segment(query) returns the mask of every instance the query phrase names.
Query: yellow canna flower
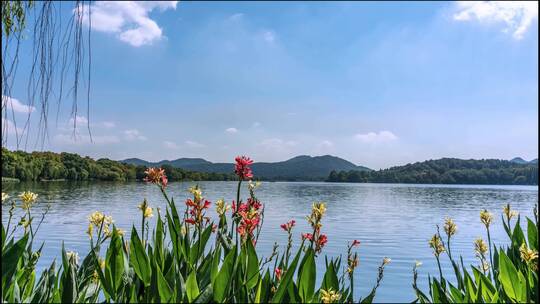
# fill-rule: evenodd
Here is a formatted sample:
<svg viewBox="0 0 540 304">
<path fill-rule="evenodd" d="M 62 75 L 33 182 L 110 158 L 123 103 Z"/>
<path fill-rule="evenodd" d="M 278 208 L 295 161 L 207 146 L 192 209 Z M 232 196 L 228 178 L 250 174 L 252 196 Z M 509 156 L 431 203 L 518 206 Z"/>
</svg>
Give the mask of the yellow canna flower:
<svg viewBox="0 0 540 304">
<path fill-rule="evenodd" d="M 261 183 L 262 182 L 258 181 L 254 183 L 250 180 L 248 182 L 248 189 L 252 191 L 259 187 L 260 187 Z"/>
<path fill-rule="evenodd" d="M 509 220 L 514 217 L 516 217 L 520 214 L 517 211 L 513 210 L 511 210 L 511 208 L 510 204 L 506 204 L 503 208 L 503 212 L 506 216 L 508 220 Z"/>
<path fill-rule="evenodd" d="M 69 251 L 65 253 L 67 254 L 66 255 L 68 259 L 69 260 L 73 260 L 78 266 L 80 259 L 78 253 L 74 251 Z"/>
<path fill-rule="evenodd" d="M 91 239 L 93 232 L 93 227 L 92 223 L 90 223 L 86 232 Z"/>
<path fill-rule="evenodd" d="M 493 215 L 485 209 L 484 210 L 480 212 L 480 216 L 481 222 L 487 227 L 485 228 L 489 228 L 490 223 L 491 224 L 493 217 Z"/>
<path fill-rule="evenodd" d="M 450 236 L 454 235 L 457 231 L 457 226 L 452 219 L 448 217 L 448 218 L 445 219 L 444 229 L 447 235 Z"/>
<path fill-rule="evenodd" d="M 320 218 L 325 214 L 326 210 L 326 208 L 325 203 L 321 202 L 317 202 L 319 203 L 313 203 L 312 208 L 312 212 L 319 218 Z"/>
<path fill-rule="evenodd" d="M 32 192 L 26 191 L 19 195 L 19 197 L 22 201 L 22 209 L 24 210 L 28 210 L 30 209 L 32 205 L 37 199 L 38 195 Z"/>
<path fill-rule="evenodd" d="M 153 211 L 151 207 L 147 207 L 144 211 L 144 217 L 147 218 L 148 218 L 153 216 Z"/>
<path fill-rule="evenodd" d="M 422 262 L 420 261 L 415 261 L 415 267 L 417 268 L 421 266 L 422 264 Z"/>
<path fill-rule="evenodd" d="M 437 257 L 443 252 L 445 251 L 445 248 L 441 240 L 437 234 L 434 234 L 432 238 L 429 242 L 430 247 L 434 250 L 434 255 Z"/>
<path fill-rule="evenodd" d="M 227 204 L 224 203 L 226 202 L 222 199 L 219 199 L 216 203 L 216 212 L 221 216 L 225 214 L 231 207 L 231 205 Z"/>
<path fill-rule="evenodd" d="M 143 215 L 144 218 L 148 218 L 153 216 L 153 211 L 151 207 L 150 208 L 146 199 L 144 199 L 144 200 L 138 207 L 138 209 L 142 211 Z"/>
<path fill-rule="evenodd" d="M 383 266 L 389 264 L 391 261 L 391 259 L 387 257 L 384 257 L 383 262 Z"/>
<path fill-rule="evenodd" d="M 528 263 L 534 260 L 538 259 L 538 252 L 532 249 L 528 248 L 526 244 L 524 242 L 519 249 L 520 253 L 521 259 L 527 263 Z"/>
<path fill-rule="evenodd" d="M 488 262 L 484 260 L 483 260 L 481 265 L 480 266 L 483 271 L 483 272 L 487 272 L 490 268 L 490 266 Z"/>
<path fill-rule="evenodd" d="M 320 291 L 320 295 L 322 303 L 332 303 L 339 300 L 341 297 L 341 295 L 337 292 L 333 290 L 331 288 L 327 290 L 321 289 Z"/>
<path fill-rule="evenodd" d="M 2 193 L 1 202 L 3 203 L 8 200 L 10 196 L 3 192 Z"/>
<path fill-rule="evenodd" d="M 483 258 L 488 250 L 488 246 L 487 245 L 482 238 L 477 238 L 474 243 L 475 247 L 476 256 L 480 258 Z"/>
<path fill-rule="evenodd" d="M 188 191 L 189 192 L 193 194 L 194 196 L 195 201 L 201 201 L 202 199 L 202 192 L 198 185 L 196 185 L 194 186 L 189 188 Z"/>
<path fill-rule="evenodd" d="M 123 229 L 117 229 L 117 232 L 119 236 L 124 236 L 125 232 L 125 230 Z"/>
</svg>

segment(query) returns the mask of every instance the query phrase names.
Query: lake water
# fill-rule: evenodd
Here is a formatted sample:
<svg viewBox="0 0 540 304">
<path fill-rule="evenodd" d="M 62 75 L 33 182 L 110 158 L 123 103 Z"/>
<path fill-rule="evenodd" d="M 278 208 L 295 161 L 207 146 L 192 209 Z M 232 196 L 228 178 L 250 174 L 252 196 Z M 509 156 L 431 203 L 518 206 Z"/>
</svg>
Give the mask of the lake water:
<svg viewBox="0 0 540 304">
<path fill-rule="evenodd" d="M 427 242 L 436 230 L 436 224 L 443 225 L 445 216 L 453 218 L 458 226 L 458 232 L 452 243 L 453 253 L 463 255 L 465 264 L 477 264 L 473 250 L 473 240 L 480 236 L 487 238 L 484 227 L 479 220 L 479 211 L 484 208 L 494 213 L 494 223 L 491 232 L 493 241 L 498 244 L 507 244 L 500 216 L 504 204 L 509 203 L 523 215 L 532 217 L 532 210 L 538 200 L 538 186 L 485 186 L 374 184 L 347 184 L 304 182 L 266 182 L 258 189 L 257 196 L 266 205 L 263 231 L 257 245 L 259 251 L 268 256 L 275 241 L 283 251 L 286 245 L 286 233 L 280 229 L 279 225 L 291 219 L 296 220 L 295 241 L 299 244 L 301 232 L 310 232 L 305 217 L 310 212 L 313 201 L 323 201 L 327 203 L 327 213 L 323 221 L 322 231 L 327 234 L 329 240 L 322 253 L 331 256 L 346 255 L 347 242 L 356 239 L 362 241 L 359 249 L 360 263 L 355 276 L 355 299 L 366 296 L 374 285 L 378 267 L 385 256 L 393 259 L 386 269 L 384 278 L 375 298 L 376 302 L 409 302 L 415 299 L 412 287 L 412 268 L 416 260 L 424 263 L 419 269 L 419 283 L 426 290 L 427 273 L 438 274 L 436 263 Z M 78 183 L 52 182 L 29 184 L 3 184 L 3 191 L 14 197 L 24 190 L 30 190 L 39 194 L 39 200 L 34 209 L 34 215 L 43 210 L 48 202 L 53 206 L 42 224 L 37 239 L 46 243 L 38 267 L 49 265 L 55 257 L 59 259 L 62 239 L 67 250 L 75 250 L 85 257 L 89 246 L 85 232 L 88 225 L 87 216 L 96 209 L 113 216 L 117 226 L 129 231 L 133 222 L 138 226 L 140 215 L 137 205 L 146 197 L 152 207 L 159 207 L 164 210 L 166 204 L 159 190 L 154 186 L 141 183 Z M 233 182 L 199 182 L 205 197 L 213 202 L 223 197 L 229 202 L 235 198 L 237 183 Z M 178 182 L 169 184 L 168 190 L 174 197 L 178 207 L 183 211 L 185 199 L 190 195 L 186 190 L 195 182 Z M 6 223 L 9 206 L 2 206 L 2 221 Z M 452 271 L 447 259 L 444 255 L 443 266 L 447 271 Z M 324 265 L 324 257 L 319 257 L 317 262 Z M 323 274 L 320 269 L 317 275 L 320 281 Z M 243 198 L 248 192 L 244 186 Z M 213 207 L 209 213 L 215 214 Z"/>
</svg>

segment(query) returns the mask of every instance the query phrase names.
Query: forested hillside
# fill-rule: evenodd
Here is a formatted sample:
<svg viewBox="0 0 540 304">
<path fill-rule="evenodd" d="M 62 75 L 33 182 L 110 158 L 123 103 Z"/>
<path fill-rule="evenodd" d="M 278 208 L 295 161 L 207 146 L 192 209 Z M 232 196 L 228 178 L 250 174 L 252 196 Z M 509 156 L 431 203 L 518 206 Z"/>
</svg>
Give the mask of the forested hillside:
<svg viewBox="0 0 540 304">
<path fill-rule="evenodd" d="M 354 170 L 337 172 L 335 171 L 331 172 L 327 180 L 330 182 L 362 182 L 385 183 L 408 183 L 431 184 L 497 184 L 538 185 L 538 166 L 537 162 L 526 163 L 522 164 L 511 161 L 494 159 L 476 160 L 465 160 L 453 158 L 442 158 L 444 159 L 433 160 L 398 166 L 387 169 L 375 171 L 358 171 Z"/>
</svg>

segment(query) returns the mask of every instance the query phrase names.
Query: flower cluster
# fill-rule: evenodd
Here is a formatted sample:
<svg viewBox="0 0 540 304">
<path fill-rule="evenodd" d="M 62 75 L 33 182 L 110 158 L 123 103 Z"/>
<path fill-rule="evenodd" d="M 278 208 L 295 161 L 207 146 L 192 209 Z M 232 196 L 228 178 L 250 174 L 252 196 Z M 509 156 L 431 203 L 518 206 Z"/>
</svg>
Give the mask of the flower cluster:
<svg viewBox="0 0 540 304">
<path fill-rule="evenodd" d="M 489 226 L 491 223 L 493 219 L 493 215 L 485 209 L 484 210 L 480 212 L 480 219 L 482 223 L 487 227 L 485 228 L 489 228 Z"/>
<path fill-rule="evenodd" d="M 201 224 L 204 220 L 207 224 L 210 219 L 205 216 L 205 210 L 209 208 L 211 204 L 211 202 L 203 198 L 201 189 L 196 184 L 196 186 L 189 188 L 188 191 L 193 194 L 193 199 L 187 199 L 185 203 L 188 208 L 188 212 L 189 216 L 185 221 L 186 223 L 194 225 L 197 224 Z"/>
<path fill-rule="evenodd" d="M 448 237 L 450 237 L 454 235 L 457 231 L 457 226 L 451 218 L 446 218 L 445 220 L 444 229 Z"/>
<path fill-rule="evenodd" d="M 306 233 L 302 234 L 302 239 L 307 239 L 311 241 L 311 243 L 315 245 L 314 252 L 320 253 L 322 249 L 328 241 L 326 234 L 321 234 L 320 230 L 322 226 L 321 220 L 326 211 L 325 203 L 321 202 L 316 202 L 318 203 L 313 203 L 312 207 L 312 211 L 311 215 L 306 218 L 309 223 L 313 229 L 313 233 Z"/>
<path fill-rule="evenodd" d="M 236 165 L 235 163 L 235 168 L 234 173 L 238 176 L 240 180 L 244 180 L 251 179 L 253 176 L 251 168 L 249 167 L 253 162 L 249 157 L 243 156 L 237 156 L 235 159 Z"/>
<path fill-rule="evenodd" d="M 440 254 L 445 251 L 445 248 L 443 243 L 438 234 L 434 234 L 430 241 L 429 242 L 430 247 L 432 248 L 436 257 L 439 257 Z"/>
<path fill-rule="evenodd" d="M 144 179 L 145 182 L 151 183 L 159 185 L 163 188 L 167 187 L 168 180 L 164 169 L 160 168 L 148 168 L 145 172 L 146 176 Z"/>
<path fill-rule="evenodd" d="M 231 210 L 231 205 L 224 203 L 226 202 L 222 199 L 220 199 L 215 203 L 216 207 L 216 212 L 217 212 L 219 216 L 223 216 L 230 208 Z"/>
<path fill-rule="evenodd" d="M 283 272 L 283 270 L 279 268 L 276 268 L 275 271 L 275 276 L 278 282 L 279 280 L 280 282 Z"/>
<path fill-rule="evenodd" d="M 322 303 L 332 303 L 339 300 L 341 298 L 341 294 L 338 292 L 331 289 L 333 288 L 331 288 L 327 290 L 321 289 L 320 291 L 320 295 Z"/>
<path fill-rule="evenodd" d="M 153 216 L 153 210 L 148 204 L 147 200 L 145 198 L 142 203 L 138 206 L 138 209 L 141 210 L 142 214 L 144 218 L 149 218 Z"/>
<path fill-rule="evenodd" d="M 3 192 L 2 191 L 2 195 L 1 202 L 3 203 L 8 200 L 10 196 Z"/>
<path fill-rule="evenodd" d="M 347 271 L 351 277 L 354 270 L 358 265 L 359 263 L 359 259 L 356 251 L 353 255 L 352 252 L 352 248 L 360 245 L 360 243 L 358 240 L 354 240 L 348 248 Z"/>
<path fill-rule="evenodd" d="M 485 254 L 488 250 L 487 244 L 485 242 L 482 238 L 479 238 L 474 241 L 476 255 L 478 258 L 484 258 L 485 256 Z"/>
<path fill-rule="evenodd" d="M 31 208 L 32 204 L 36 202 L 38 195 L 32 192 L 26 191 L 19 195 L 19 197 L 22 202 L 22 206 L 21 206 L 23 210 L 28 210 Z"/>
<path fill-rule="evenodd" d="M 510 204 L 506 204 L 503 208 L 503 213 L 505 214 L 508 221 L 514 217 L 516 217 L 520 214 L 517 211 L 513 210 L 511 210 Z"/>
<path fill-rule="evenodd" d="M 280 225 L 281 228 L 285 231 L 290 233 L 292 229 L 295 225 L 295 220 L 292 220 L 288 222 Z"/>
<path fill-rule="evenodd" d="M 524 242 L 519 249 L 521 258 L 524 262 L 529 263 L 533 263 L 532 266 L 533 270 L 537 271 L 538 265 L 538 252 L 532 249 L 528 248 L 526 244 Z"/>
<path fill-rule="evenodd" d="M 100 232 L 99 231 L 102 231 L 105 236 L 110 236 L 111 234 L 110 225 L 114 222 L 111 216 L 107 216 L 101 212 L 97 211 L 94 211 L 88 218 L 89 222 L 89 226 L 87 232 L 87 233 L 91 238 L 93 231 L 94 227 L 99 230 L 98 231 L 98 237 Z"/>
<path fill-rule="evenodd" d="M 240 220 L 237 230 L 244 242 L 248 237 L 253 240 L 253 232 L 259 225 L 261 221 L 261 211 L 262 205 L 259 200 L 253 196 L 248 199 L 246 203 L 240 203 L 237 210 L 234 201 L 233 204 L 233 210 L 236 210 L 236 214 L 239 216 Z"/>
</svg>

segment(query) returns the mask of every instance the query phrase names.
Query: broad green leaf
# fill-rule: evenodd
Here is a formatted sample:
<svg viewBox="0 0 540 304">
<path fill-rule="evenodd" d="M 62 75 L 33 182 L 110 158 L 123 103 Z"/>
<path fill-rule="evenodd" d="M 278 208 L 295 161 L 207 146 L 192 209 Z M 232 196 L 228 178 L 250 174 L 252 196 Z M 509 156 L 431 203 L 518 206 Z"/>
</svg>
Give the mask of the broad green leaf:
<svg viewBox="0 0 540 304">
<path fill-rule="evenodd" d="M 117 230 L 115 226 L 113 226 L 113 232 L 109 247 L 106 254 L 105 265 L 106 265 L 105 272 L 105 276 L 109 283 L 112 288 L 112 297 L 116 298 L 116 293 L 120 287 L 122 282 L 122 278 L 124 271 L 124 259 L 123 254 L 122 243 Z"/>
<path fill-rule="evenodd" d="M 194 303 L 210 303 L 213 296 L 213 288 L 211 284 L 210 284 L 206 286 L 206 287 L 199 295 L 195 300 Z"/>
<path fill-rule="evenodd" d="M 538 251 L 538 228 L 528 217 L 527 219 L 528 225 L 527 230 L 529 245 L 530 248 L 534 250 Z"/>
<path fill-rule="evenodd" d="M 275 294 L 272 298 L 271 301 L 273 303 L 280 303 L 282 300 L 284 295 L 288 288 L 288 285 L 291 283 L 293 275 L 296 270 L 302 251 L 302 246 L 299 250 L 290 266 L 287 270 L 285 274 L 282 278 Z"/>
<path fill-rule="evenodd" d="M 248 262 L 247 269 L 247 285 L 249 289 L 251 289 L 255 287 L 259 279 L 260 274 L 259 273 L 259 262 L 258 260 L 256 251 L 252 243 L 253 242 L 248 241 L 247 243 L 246 241 L 246 246 Z"/>
<path fill-rule="evenodd" d="M 74 303 L 77 298 L 78 292 L 77 288 L 76 275 L 76 271 L 72 264 L 68 262 L 68 267 L 64 271 L 62 277 L 62 288 L 61 297 L 62 303 Z"/>
<path fill-rule="evenodd" d="M 151 281 L 151 269 L 149 257 L 147 256 L 141 241 L 134 226 L 132 229 L 130 247 L 130 262 L 133 267 L 134 271 L 144 284 L 145 286 L 149 286 Z"/>
<path fill-rule="evenodd" d="M 198 297 L 200 292 L 198 287 L 196 275 L 195 271 L 192 271 L 188 276 L 186 282 L 186 291 L 189 303 L 190 302 L 191 302 Z"/>
<path fill-rule="evenodd" d="M 517 270 L 508 257 L 502 250 L 499 253 L 499 275 L 498 277 L 501 283 L 506 294 L 512 299 L 516 301 L 521 301 L 522 288 L 521 284 L 525 284 L 525 282 L 520 280 Z"/>
<path fill-rule="evenodd" d="M 171 300 L 172 294 L 172 290 L 168 283 L 164 277 L 162 272 L 159 267 L 156 267 L 156 274 L 157 288 L 159 293 L 160 301 L 161 302 L 168 302 Z"/>
<path fill-rule="evenodd" d="M 23 256 L 27 243 L 28 239 L 28 234 L 25 234 L 24 236 L 7 249 L 2 251 L 2 280 L 7 285 L 2 287 L 4 291 L 10 284 L 13 276 L 17 268 L 19 261 Z"/>
<path fill-rule="evenodd" d="M 335 270 L 333 262 L 329 263 L 324 276 L 321 288 L 325 290 L 333 289 L 334 290 L 339 290 L 339 283 L 336 271 Z"/>
<path fill-rule="evenodd" d="M 189 253 L 190 259 L 189 259 L 191 264 L 195 264 L 198 259 L 203 255 L 206 244 L 211 234 L 212 229 L 212 225 L 209 225 L 202 233 L 198 240 L 195 243 L 191 248 Z"/>
<path fill-rule="evenodd" d="M 221 268 L 216 278 L 215 283 L 213 286 L 214 291 L 213 294 L 214 301 L 221 303 L 224 299 L 227 291 L 230 284 L 230 280 L 232 276 L 232 273 L 234 266 L 236 254 L 236 249 L 235 247 L 229 252 L 225 258 Z"/>
<path fill-rule="evenodd" d="M 304 262 L 301 271 L 298 284 L 299 286 L 299 292 L 302 302 L 310 302 L 314 292 L 315 287 L 316 273 L 316 267 L 315 262 L 314 253 L 313 249 L 309 248 L 304 258 Z"/>
</svg>

